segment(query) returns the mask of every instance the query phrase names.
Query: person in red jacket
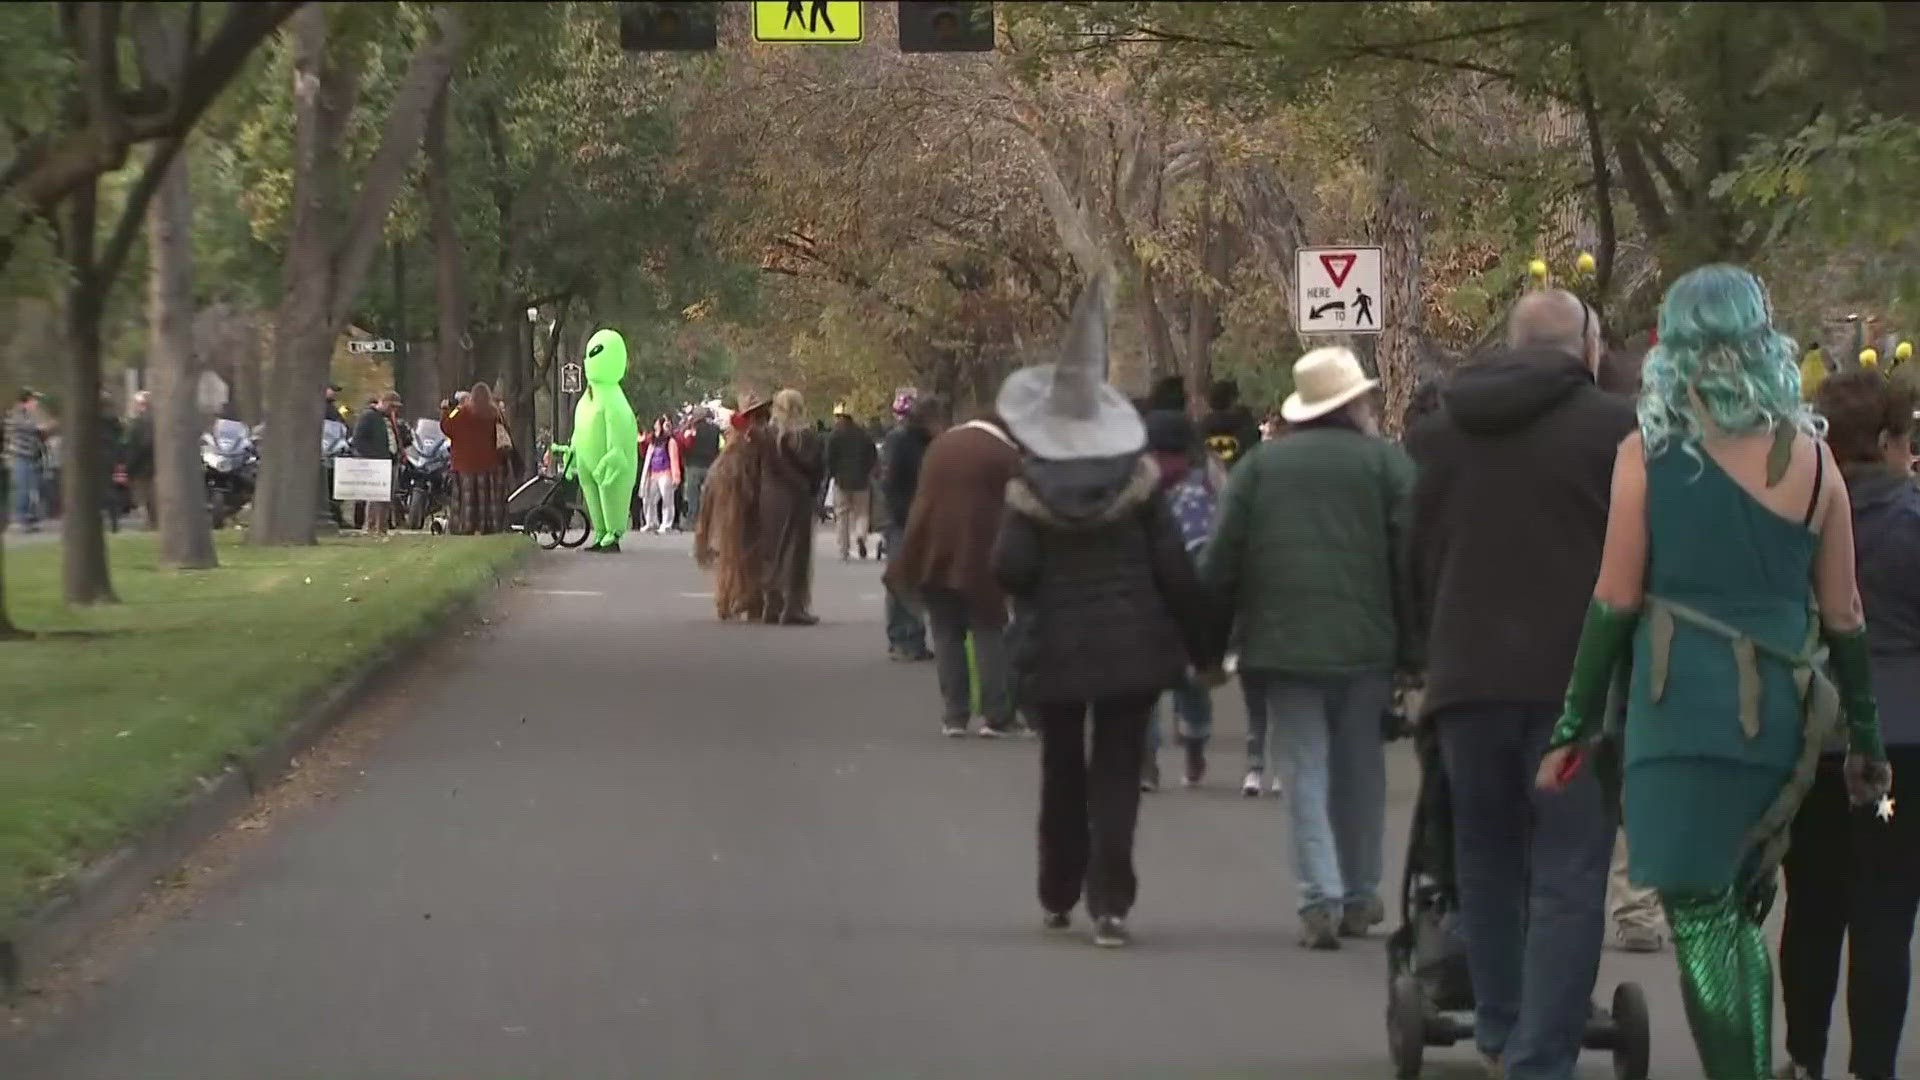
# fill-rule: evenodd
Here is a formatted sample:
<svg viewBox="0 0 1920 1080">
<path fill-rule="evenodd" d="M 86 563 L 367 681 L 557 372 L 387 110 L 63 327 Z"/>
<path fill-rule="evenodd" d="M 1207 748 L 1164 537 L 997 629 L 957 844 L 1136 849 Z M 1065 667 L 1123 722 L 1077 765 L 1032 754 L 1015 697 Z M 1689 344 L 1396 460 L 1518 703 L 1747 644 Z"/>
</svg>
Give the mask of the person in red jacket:
<svg viewBox="0 0 1920 1080">
<path fill-rule="evenodd" d="M 657 418 L 651 431 L 640 436 L 640 456 L 642 467 L 640 488 L 643 514 L 642 531 L 650 530 L 665 535 L 675 530 L 676 495 L 683 476 L 682 437 L 674 432 L 670 418 L 663 415 Z"/>
<path fill-rule="evenodd" d="M 466 401 L 444 412 L 440 427 L 451 444 L 451 467 L 454 475 L 455 495 L 449 530 L 462 535 L 498 533 L 503 530 L 505 502 L 496 429 L 501 419 L 490 388 L 485 382 L 474 385 Z"/>
</svg>

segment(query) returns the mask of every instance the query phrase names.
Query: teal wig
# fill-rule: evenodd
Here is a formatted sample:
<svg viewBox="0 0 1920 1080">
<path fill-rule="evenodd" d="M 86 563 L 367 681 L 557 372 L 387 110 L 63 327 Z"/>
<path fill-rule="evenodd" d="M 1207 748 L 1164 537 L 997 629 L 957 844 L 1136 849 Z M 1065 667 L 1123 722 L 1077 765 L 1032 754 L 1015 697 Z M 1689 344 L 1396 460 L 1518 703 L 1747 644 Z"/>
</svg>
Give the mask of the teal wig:
<svg viewBox="0 0 1920 1080">
<path fill-rule="evenodd" d="M 1649 457 L 1675 443 L 1692 448 L 1709 432 L 1738 436 L 1773 431 L 1785 424 L 1816 438 L 1824 432 L 1824 422 L 1802 401 L 1796 342 L 1774 329 L 1764 285 L 1750 272 L 1730 265 L 1710 265 L 1688 272 L 1671 286 L 1662 303 L 1658 323 L 1658 342 L 1646 358 L 1638 407 L 1639 428 Z"/>
</svg>

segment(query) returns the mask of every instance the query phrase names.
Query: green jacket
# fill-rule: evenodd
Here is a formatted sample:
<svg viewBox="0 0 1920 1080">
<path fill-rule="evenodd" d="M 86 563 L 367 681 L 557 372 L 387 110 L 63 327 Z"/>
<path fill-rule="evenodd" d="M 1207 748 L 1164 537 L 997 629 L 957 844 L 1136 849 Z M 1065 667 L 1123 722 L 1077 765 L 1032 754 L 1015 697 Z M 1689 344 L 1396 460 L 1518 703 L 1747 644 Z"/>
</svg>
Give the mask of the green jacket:
<svg viewBox="0 0 1920 1080">
<path fill-rule="evenodd" d="M 1403 558 L 1416 467 L 1397 445 L 1353 430 L 1311 427 L 1263 444 L 1232 473 L 1221 503 L 1219 524 L 1202 557 L 1202 578 L 1232 611 L 1240 668 L 1313 677 L 1390 673 L 1407 665 L 1413 637 L 1410 598 Z"/>
</svg>

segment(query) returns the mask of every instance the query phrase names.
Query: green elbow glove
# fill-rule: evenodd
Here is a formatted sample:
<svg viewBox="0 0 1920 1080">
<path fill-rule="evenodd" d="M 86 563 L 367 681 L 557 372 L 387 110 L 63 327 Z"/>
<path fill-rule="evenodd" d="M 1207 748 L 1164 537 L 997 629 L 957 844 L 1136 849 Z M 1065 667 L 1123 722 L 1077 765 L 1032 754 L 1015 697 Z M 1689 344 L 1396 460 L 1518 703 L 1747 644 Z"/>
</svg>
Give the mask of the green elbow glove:
<svg viewBox="0 0 1920 1080">
<path fill-rule="evenodd" d="M 1563 706 L 1563 712 L 1551 735 L 1549 747 L 1554 749 L 1595 738 L 1603 729 L 1610 688 L 1618 665 L 1629 652 L 1639 617 L 1639 611 L 1619 611 L 1596 599 L 1589 604 Z"/>
<path fill-rule="evenodd" d="M 1876 702 L 1872 687 L 1870 662 L 1866 631 L 1864 626 L 1848 632 L 1822 631 L 1829 652 L 1830 668 L 1840 696 L 1842 716 L 1845 724 L 1849 751 L 1871 761 L 1886 761 L 1886 756 L 1881 737 Z"/>
</svg>

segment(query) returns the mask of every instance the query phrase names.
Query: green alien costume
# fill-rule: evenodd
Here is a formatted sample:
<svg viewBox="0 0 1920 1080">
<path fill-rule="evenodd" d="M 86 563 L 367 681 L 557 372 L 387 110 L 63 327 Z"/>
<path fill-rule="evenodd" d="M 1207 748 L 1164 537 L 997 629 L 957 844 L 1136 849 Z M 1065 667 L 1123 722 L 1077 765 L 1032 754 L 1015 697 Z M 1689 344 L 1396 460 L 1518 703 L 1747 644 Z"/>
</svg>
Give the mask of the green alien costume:
<svg viewBox="0 0 1920 1080">
<path fill-rule="evenodd" d="M 589 340 L 584 362 L 586 389 L 576 406 L 569 474 L 578 478 L 594 534 L 589 550 L 615 551 L 631 520 L 631 501 L 638 473 L 638 421 L 620 385 L 627 371 L 627 348 L 619 332 L 601 328 Z"/>
</svg>

